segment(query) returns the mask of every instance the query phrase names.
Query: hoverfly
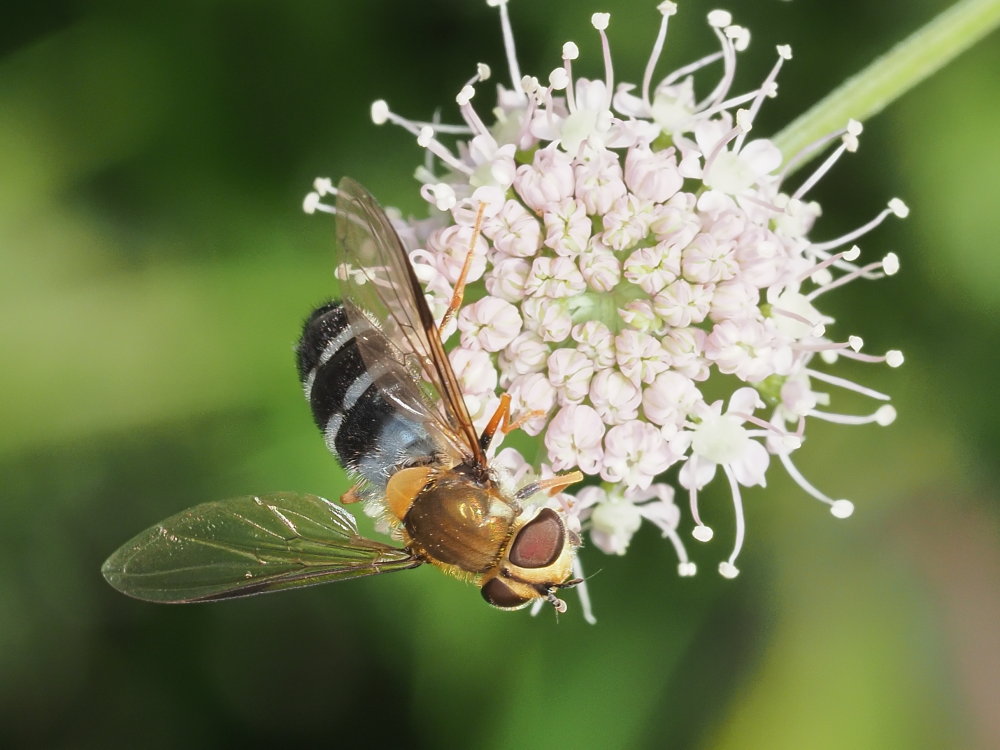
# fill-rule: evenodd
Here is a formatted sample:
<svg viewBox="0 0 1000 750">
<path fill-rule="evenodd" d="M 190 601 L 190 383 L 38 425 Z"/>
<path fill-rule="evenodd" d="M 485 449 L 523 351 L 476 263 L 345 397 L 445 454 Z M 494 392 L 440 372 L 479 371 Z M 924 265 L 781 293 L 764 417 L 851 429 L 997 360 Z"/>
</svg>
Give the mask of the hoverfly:
<svg viewBox="0 0 1000 750">
<path fill-rule="evenodd" d="M 555 592 L 580 581 L 571 577 L 578 540 L 552 508 L 529 510 L 521 504 L 542 491 L 553 493 L 583 478 L 579 472 L 532 482 L 514 491 L 505 488 L 485 457 L 497 429 L 512 430 L 507 394 L 481 435 L 477 435 L 435 323 L 403 244 L 382 208 L 364 188 L 346 177 L 339 183 L 336 203 L 337 267 L 352 270 L 343 276 L 341 301 L 321 306 L 307 319 L 297 351 L 298 372 L 315 420 L 328 446 L 356 483 L 341 500 L 379 502 L 402 547 L 396 547 L 360 536 L 353 516 L 340 506 L 318 496 L 286 492 L 205 503 L 179 513 L 141 533 L 119 549 L 103 564 L 102 572 L 112 586 L 130 596 L 154 602 L 179 603 L 225 599 L 403 570 L 430 563 L 457 578 L 476 583 L 488 604 L 513 610 L 544 599 L 561 611 L 566 608 Z M 461 299 L 461 281 L 446 317 L 454 313 Z"/>
</svg>

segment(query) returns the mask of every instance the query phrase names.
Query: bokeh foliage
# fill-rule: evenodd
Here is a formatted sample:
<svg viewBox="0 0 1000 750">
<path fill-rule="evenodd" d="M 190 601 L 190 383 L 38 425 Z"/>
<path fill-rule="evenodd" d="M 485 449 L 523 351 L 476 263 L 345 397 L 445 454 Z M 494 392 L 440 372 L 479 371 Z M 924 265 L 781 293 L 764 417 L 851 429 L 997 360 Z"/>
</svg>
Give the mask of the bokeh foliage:
<svg viewBox="0 0 1000 750">
<path fill-rule="evenodd" d="M 316 435 L 294 377 L 291 353 L 301 319 L 330 293 L 330 222 L 300 213 L 300 200 L 315 175 L 353 175 L 389 204 L 420 211 L 411 171 L 422 158 L 409 135 L 368 123 L 368 103 L 381 96 L 407 115 L 453 117 L 449 102 L 480 59 L 505 76 L 495 14 L 480 2 L 294 2 L 191 0 L 156 4 L 52 1 L 8 10 L 0 37 L 0 477 L 0 745 L 6 747 L 202 747 L 357 744 L 420 747 L 985 748 L 1000 740 L 994 709 L 1000 671 L 1000 549 L 997 516 L 996 346 L 1000 332 L 996 197 L 1000 192 L 996 35 L 867 124 L 860 153 L 843 161 L 815 192 L 825 209 L 816 237 L 833 236 L 864 221 L 896 194 L 913 208 L 907 222 L 891 221 L 863 242 L 869 258 L 897 251 L 903 272 L 876 285 L 856 284 L 826 299 L 840 332 L 862 334 L 872 351 L 901 348 L 908 358 L 902 370 L 859 368 L 851 374 L 895 395 L 900 417 L 893 428 L 813 426 L 799 463 L 817 485 L 857 501 L 855 517 L 838 523 L 776 470 L 769 488 L 748 492 L 749 543 L 736 582 L 722 581 L 713 571 L 728 550 L 726 489 L 708 493 L 703 504 L 718 541 L 691 547 L 702 573 L 678 580 L 671 550 L 647 528 L 622 560 L 583 551 L 600 624 L 587 627 L 574 610 L 559 619 L 493 612 L 471 590 L 428 570 L 220 605 L 163 608 L 126 600 L 104 584 L 97 571 L 106 554 L 141 528 L 195 502 L 281 488 L 338 496 L 344 479 Z M 791 42 L 795 55 L 757 127 L 776 130 L 843 79 L 948 4 L 937 0 L 890 4 L 742 1 L 729 6 L 755 36 L 739 70 L 743 89 L 758 82 L 773 62 L 773 44 Z M 598 74 L 600 56 L 589 13 L 609 9 L 618 79 L 639 79 L 654 31 L 655 2 L 511 2 L 523 68 L 545 76 L 568 38 L 581 43 L 580 73 Z M 672 28 L 666 64 L 690 61 L 713 45 L 702 19 L 711 4 L 686 0 Z"/>
</svg>

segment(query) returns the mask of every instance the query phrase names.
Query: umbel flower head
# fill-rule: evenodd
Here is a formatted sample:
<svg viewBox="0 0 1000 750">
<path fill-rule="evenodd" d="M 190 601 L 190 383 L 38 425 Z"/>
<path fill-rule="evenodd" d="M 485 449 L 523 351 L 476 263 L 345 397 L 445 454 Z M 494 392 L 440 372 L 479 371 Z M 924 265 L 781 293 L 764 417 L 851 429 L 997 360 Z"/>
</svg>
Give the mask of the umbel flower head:
<svg viewBox="0 0 1000 750">
<path fill-rule="evenodd" d="M 755 91 L 732 92 L 737 55 L 747 48 L 751 35 L 722 10 L 707 15 L 720 49 L 665 75 L 658 72 L 674 2 L 659 3 L 660 25 L 640 84 L 615 81 L 606 12 L 591 16 L 603 50 L 604 78 L 592 80 L 573 75 L 578 46 L 567 41 L 560 64 L 543 77 L 520 74 L 505 0 L 486 0 L 499 11 L 511 83 L 496 86 L 496 103 L 473 105 L 491 70 L 482 64 L 456 97 L 461 124 L 410 121 L 377 100 L 371 108 L 375 124 L 392 123 L 411 131 L 428 157 L 416 173 L 433 218 L 397 225 L 433 311 L 440 317 L 447 306 L 474 238 L 469 302 L 444 334 L 459 336 L 449 354 L 475 420 L 487 420 L 497 406 L 497 387 L 511 394 L 514 415 L 536 413 L 523 427 L 544 444 L 542 466 L 532 467 L 513 449 L 504 449 L 495 461 L 516 474 L 579 470 L 598 481 L 551 501 L 606 554 L 624 554 L 643 519 L 657 526 L 677 551 L 680 575 L 695 574 L 678 530 L 688 525 L 695 540 L 706 542 L 714 535 L 699 513 L 699 491 L 717 477 L 729 485 L 736 522 L 732 549 L 719 565 L 721 575 L 734 578 L 745 532 L 741 488 L 762 485 L 775 462 L 838 519 L 852 515 L 851 501 L 829 497 L 806 480 L 792 462 L 810 418 L 847 424 L 891 424 L 895 415 L 887 396 L 830 372 L 840 358 L 899 366 L 901 353 L 867 354 L 858 335 L 833 335 L 833 319 L 819 310 L 823 295 L 856 279 L 876 280 L 899 269 L 894 253 L 861 265 L 857 241 L 890 214 L 905 216 L 908 209 L 897 199 L 858 229 L 828 241 L 809 238 L 821 208 L 806 195 L 845 151 L 855 151 L 861 126 L 854 121 L 798 154 L 783 154 L 769 139 L 752 137 L 752 125 L 765 100 L 776 96 L 776 75 L 792 52 L 782 45 L 771 72 Z M 872 399 L 871 413 L 853 416 L 832 411 L 835 397 L 846 390 Z M 790 169 L 823 149 L 832 152 L 812 174 L 789 185 Z M 329 180 L 319 180 L 306 202 L 307 210 L 329 209 L 322 199 L 334 190 Z M 673 467 L 688 500 L 688 521 L 662 474 Z M 485 216 L 477 239 L 473 226 L 481 207 Z"/>
</svg>

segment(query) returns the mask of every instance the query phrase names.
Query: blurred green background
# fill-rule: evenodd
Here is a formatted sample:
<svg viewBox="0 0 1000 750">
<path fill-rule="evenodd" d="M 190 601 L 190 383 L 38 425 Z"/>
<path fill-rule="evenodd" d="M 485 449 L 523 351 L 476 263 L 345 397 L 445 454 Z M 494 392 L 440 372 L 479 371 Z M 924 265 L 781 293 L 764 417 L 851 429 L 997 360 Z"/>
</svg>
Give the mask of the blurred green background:
<svg viewBox="0 0 1000 750">
<path fill-rule="evenodd" d="M 747 493 L 749 536 L 737 581 L 722 581 L 713 571 L 730 546 L 728 490 L 719 484 L 701 505 L 719 533 L 710 545 L 688 544 L 702 573 L 679 580 L 672 550 L 645 528 L 623 559 L 583 550 L 599 624 L 584 625 L 573 597 L 566 617 L 498 613 L 433 569 L 217 605 L 166 608 L 128 600 L 103 583 L 98 566 L 113 549 L 145 526 L 196 502 L 281 488 L 338 496 L 344 480 L 315 432 L 294 375 L 291 351 L 303 316 L 332 293 L 329 220 L 302 215 L 300 202 L 315 175 L 352 175 L 388 204 L 421 210 L 411 171 L 423 157 L 409 135 L 368 122 L 370 100 L 383 97 L 401 114 L 455 118 L 449 102 L 480 59 L 505 78 L 497 15 L 482 2 L 291 2 L 180 0 L 170 3 L 52 1 L 7 9 L 0 33 L 0 612 L 0 746 L 34 748 L 327 746 L 689 748 L 988 748 L 1000 746 L 1000 553 L 995 366 L 1000 320 L 997 197 L 1000 193 L 996 34 L 866 125 L 859 154 L 846 158 L 813 193 L 825 208 L 814 238 L 833 237 L 873 216 L 895 194 L 911 205 L 909 220 L 891 220 L 862 243 L 869 258 L 897 251 L 902 273 L 876 284 L 857 283 L 824 299 L 838 334 L 859 333 L 871 351 L 902 348 L 906 366 L 839 369 L 893 395 L 900 414 L 893 428 L 812 425 L 798 464 L 815 484 L 858 505 L 854 518 L 840 523 L 774 468 L 769 487 Z M 755 36 L 740 65 L 738 90 L 756 86 L 773 63 L 775 43 L 790 42 L 796 52 L 754 133 L 773 133 L 842 80 L 949 4 L 930 0 L 882 3 L 744 0 L 729 6 Z M 577 73 L 599 74 L 601 54 L 588 16 L 609 9 L 618 80 L 639 80 L 656 29 L 655 2 L 511 2 L 522 68 L 546 76 L 567 38 L 581 44 Z M 664 71 L 715 48 L 703 18 L 714 3 L 685 0 L 671 30 Z M 842 398 L 844 412 L 869 405 Z"/>
</svg>

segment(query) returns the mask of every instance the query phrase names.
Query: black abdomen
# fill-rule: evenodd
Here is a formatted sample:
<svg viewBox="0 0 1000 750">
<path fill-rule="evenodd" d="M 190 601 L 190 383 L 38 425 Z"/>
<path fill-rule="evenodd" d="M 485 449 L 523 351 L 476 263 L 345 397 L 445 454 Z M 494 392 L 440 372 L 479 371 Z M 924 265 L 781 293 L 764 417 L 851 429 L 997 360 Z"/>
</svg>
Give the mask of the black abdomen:
<svg viewBox="0 0 1000 750">
<path fill-rule="evenodd" d="M 362 357 L 344 307 L 338 303 L 329 303 L 314 311 L 305 324 L 297 350 L 298 373 L 317 425 L 324 434 L 327 445 L 346 469 L 367 481 L 369 490 L 381 494 L 389 477 L 404 466 L 422 462 L 435 452 L 434 443 L 423 425 L 401 413 L 384 391 L 385 385 L 407 377 L 387 354 L 385 362 L 366 363 Z M 365 331 L 368 340 L 377 339 L 381 334 Z"/>
</svg>

